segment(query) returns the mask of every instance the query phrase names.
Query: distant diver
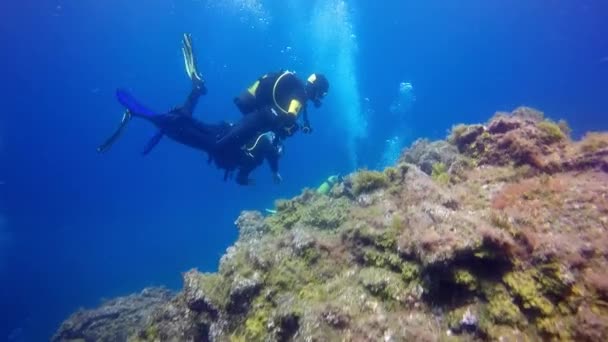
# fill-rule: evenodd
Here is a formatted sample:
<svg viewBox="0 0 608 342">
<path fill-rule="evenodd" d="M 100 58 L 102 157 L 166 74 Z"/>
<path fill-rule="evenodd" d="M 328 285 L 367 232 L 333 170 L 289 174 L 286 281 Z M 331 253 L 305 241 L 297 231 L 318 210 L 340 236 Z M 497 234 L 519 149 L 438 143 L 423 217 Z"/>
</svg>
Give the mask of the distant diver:
<svg viewBox="0 0 608 342">
<path fill-rule="evenodd" d="M 334 186 L 338 183 L 343 181 L 342 177 L 338 174 L 339 175 L 334 175 L 330 176 L 318 187 L 316 193 L 324 195 L 328 195 Z"/>
<path fill-rule="evenodd" d="M 188 97 L 183 105 L 164 114 L 158 114 L 140 103 L 126 91 L 118 89 L 116 93 L 117 100 L 126 108 L 119 126 L 113 134 L 103 143 L 96 150 L 101 153 L 106 152 L 122 134 L 131 118 L 136 117 L 144 119 L 154 124 L 158 129 L 145 146 L 142 154 L 147 155 L 159 143 L 164 135 L 177 142 L 205 152 L 209 155 L 209 162 L 214 162 L 217 167 L 225 170 L 224 180 L 228 179 L 234 170 L 239 169 L 235 181 L 241 185 L 250 185 L 254 183 L 249 177 L 250 172 L 267 160 L 270 166 L 273 176 L 273 180 L 277 183 L 282 181 L 278 168 L 278 161 L 282 152 L 282 146 L 272 131 L 259 132 L 252 138 L 242 143 L 220 151 L 216 148 L 218 140 L 227 135 L 235 125 L 226 121 L 215 124 L 206 124 L 193 117 L 193 112 L 200 96 L 207 93 L 204 80 L 197 71 L 191 36 L 184 34 L 182 50 L 184 58 L 186 71 L 192 82 L 192 89 Z"/>
</svg>

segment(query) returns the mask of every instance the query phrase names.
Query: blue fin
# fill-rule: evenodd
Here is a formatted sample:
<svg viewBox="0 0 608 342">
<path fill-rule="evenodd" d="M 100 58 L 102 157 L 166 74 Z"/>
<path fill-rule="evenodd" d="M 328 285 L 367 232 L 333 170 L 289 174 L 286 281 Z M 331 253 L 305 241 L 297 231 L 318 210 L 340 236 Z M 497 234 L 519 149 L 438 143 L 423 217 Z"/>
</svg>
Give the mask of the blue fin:
<svg viewBox="0 0 608 342">
<path fill-rule="evenodd" d="M 116 92 L 116 96 L 118 101 L 135 116 L 146 117 L 150 117 L 158 115 L 158 114 L 148 108 L 137 101 L 131 94 L 124 90 L 118 89 Z"/>
<path fill-rule="evenodd" d="M 154 136 L 152 136 L 146 145 L 142 153 L 144 155 L 145 155 L 149 154 L 154 147 L 159 143 L 164 134 L 160 129 Z"/>
</svg>

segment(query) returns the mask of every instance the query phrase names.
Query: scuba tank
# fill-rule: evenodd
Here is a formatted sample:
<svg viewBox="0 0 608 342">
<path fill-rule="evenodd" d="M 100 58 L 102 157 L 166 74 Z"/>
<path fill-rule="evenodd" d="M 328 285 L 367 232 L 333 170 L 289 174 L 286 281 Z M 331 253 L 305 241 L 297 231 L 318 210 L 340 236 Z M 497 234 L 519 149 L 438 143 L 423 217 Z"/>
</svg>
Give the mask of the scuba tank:
<svg viewBox="0 0 608 342">
<path fill-rule="evenodd" d="M 340 176 L 338 175 L 333 175 L 329 177 L 317 188 L 317 193 L 320 194 L 326 195 L 330 192 L 334 185 L 340 181 Z"/>
</svg>

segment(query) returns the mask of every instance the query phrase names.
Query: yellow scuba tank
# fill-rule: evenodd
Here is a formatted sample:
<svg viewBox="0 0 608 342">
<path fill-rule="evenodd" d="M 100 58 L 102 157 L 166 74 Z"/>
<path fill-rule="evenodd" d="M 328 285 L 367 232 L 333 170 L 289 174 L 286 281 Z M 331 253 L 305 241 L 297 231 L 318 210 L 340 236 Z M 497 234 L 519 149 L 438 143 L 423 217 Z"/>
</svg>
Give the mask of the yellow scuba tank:
<svg viewBox="0 0 608 342">
<path fill-rule="evenodd" d="M 240 94 L 238 97 L 234 98 L 234 102 L 242 114 L 249 114 L 255 110 L 257 101 L 256 96 L 256 91 L 259 86 L 260 82 L 258 79 L 256 82 Z"/>
</svg>

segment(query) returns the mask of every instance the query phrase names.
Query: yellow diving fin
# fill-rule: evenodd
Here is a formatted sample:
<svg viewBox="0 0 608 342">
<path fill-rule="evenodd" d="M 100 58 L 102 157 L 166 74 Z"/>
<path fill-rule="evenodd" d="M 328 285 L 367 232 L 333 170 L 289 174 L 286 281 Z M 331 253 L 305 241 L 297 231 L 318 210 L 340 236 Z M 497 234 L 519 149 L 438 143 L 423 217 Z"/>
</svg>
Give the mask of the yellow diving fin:
<svg viewBox="0 0 608 342">
<path fill-rule="evenodd" d="M 186 33 L 183 35 L 182 46 L 182 53 L 184 58 L 185 68 L 189 78 L 194 79 L 195 77 L 198 81 L 202 81 L 202 77 L 198 72 L 196 66 L 196 62 L 193 50 L 192 43 L 192 39 L 191 34 Z"/>
</svg>

